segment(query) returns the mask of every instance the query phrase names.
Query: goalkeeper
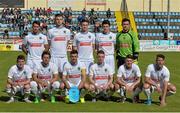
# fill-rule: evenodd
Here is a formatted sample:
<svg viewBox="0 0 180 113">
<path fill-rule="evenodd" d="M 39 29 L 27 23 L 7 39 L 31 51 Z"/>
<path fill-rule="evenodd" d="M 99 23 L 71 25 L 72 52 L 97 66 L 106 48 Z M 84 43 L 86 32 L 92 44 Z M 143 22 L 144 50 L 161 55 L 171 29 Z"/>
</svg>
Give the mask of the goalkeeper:
<svg viewBox="0 0 180 113">
<path fill-rule="evenodd" d="M 117 65 L 118 67 L 123 64 L 124 64 L 126 56 L 129 55 L 133 55 L 134 61 L 135 62 L 137 63 L 138 58 L 139 54 L 139 41 L 136 33 L 131 30 L 130 29 L 130 20 L 126 18 L 125 17 L 122 21 L 122 25 L 123 29 L 122 31 L 117 33 L 116 38 L 116 48 L 117 58 L 116 56 L 117 61 Z"/>
</svg>

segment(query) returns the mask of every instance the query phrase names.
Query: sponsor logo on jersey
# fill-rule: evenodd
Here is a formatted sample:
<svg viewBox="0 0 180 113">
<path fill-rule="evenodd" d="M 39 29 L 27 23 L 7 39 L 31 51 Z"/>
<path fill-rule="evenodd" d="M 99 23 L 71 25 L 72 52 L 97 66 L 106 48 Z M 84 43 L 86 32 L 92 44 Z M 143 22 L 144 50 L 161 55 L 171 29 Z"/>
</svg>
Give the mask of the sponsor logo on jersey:
<svg viewBox="0 0 180 113">
<path fill-rule="evenodd" d="M 103 42 L 105 43 L 100 43 L 99 46 L 112 46 L 112 43 L 110 42 L 105 42 L 107 43 Z"/>
<path fill-rule="evenodd" d="M 79 78 L 80 76 L 80 74 L 76 74 L 78 75 L 69 75 L 69 78 Z"/>
<path fill-rule="evenodd" d="M 42 44 L 40 43 L 31 43 L 30 46 L 33 47 L 41 47 Z"/>
<path fill-rule="evenodd" d="M 80 46 L 91 46 L 91 42 L 80 42 Z"/>
<path fill-rule="evenodd" d="M 120 47 L 125 48 L 129 48 L 131 46 L 127 43 L 122 43 L 121 45 L 120 43 Z"/>
<path fill-rule="evenodd" d="M 65 37 L 56 37 L 55 36 L 54 41 L 65 41 Z"/>
<path fill-rule="evenodd" d="M 94 78 L 97 80 L 104 80 L 108 79 L 108 76 L 99 75 Z"/>
</svg>

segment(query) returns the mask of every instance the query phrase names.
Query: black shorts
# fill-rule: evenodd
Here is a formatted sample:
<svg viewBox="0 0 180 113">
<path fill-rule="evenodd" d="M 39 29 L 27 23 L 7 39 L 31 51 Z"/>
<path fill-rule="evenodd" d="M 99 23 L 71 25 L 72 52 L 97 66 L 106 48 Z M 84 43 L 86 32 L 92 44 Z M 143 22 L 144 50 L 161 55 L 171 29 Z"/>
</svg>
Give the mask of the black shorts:
<svg viewBox="0 0 180 113">
<path fill-rule="evenodd" d="M 118 68 L 125 63 L 125 57 L 118 56 L 116 57 L 117 61 L 117 68 Z"/>
</svg>

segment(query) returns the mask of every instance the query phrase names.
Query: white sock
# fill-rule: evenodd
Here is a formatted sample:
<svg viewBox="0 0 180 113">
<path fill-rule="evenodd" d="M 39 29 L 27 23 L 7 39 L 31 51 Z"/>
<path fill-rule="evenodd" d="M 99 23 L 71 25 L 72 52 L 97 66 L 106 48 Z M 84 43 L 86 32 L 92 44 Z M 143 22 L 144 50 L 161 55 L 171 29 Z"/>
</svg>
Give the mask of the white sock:
<svg viewBox="0 0 180 113">
<path fill-rule="evenodd" d="M 144 92 L 147 97 L 147 99 L 150 99 L 151 97 L 151 92 L 149 87 L 148 89 L 144 89 Z"/>
<path fill-rule="evenodd" d="M 14 97 L 12 96 L 9 98 L 12 100 L 14 100 Z"/>
<path fill-rule="evenodd" d="M 125 95 L 125 89 L 124 88 L 120 88 L 120 96 L 124 97 Z"/>
</svg>

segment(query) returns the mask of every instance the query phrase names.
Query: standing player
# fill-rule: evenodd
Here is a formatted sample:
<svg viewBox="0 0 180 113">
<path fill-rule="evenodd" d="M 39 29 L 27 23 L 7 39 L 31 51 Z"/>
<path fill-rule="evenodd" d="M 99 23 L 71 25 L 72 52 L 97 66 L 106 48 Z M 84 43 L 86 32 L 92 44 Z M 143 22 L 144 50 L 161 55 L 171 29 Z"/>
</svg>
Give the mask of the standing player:
<svg viewBox="0 0 180 113">
<path fill-rule="evenodd" d="M 67 89 L 69 89 L 74 86 L 79 87 L 77 88 L 81 90 L 80 98 L 80 102 L 82 103 L 85 103 L 84 97 L 85 95 L 85 90 L 83 89 L 88 89 L 88 84 L 86 82 L 86 68 L 82 63 L 78 61 L 78 52 L 76 50 L 72 50 L 74 51 L 71 51 L 70 56 L 70 62 L 66 63 L 64 67 L 63 76 L 63 82 L 64 82 Z M 66 96 L 66 99 L 68 99 L 68 96 Z"/>
<path fill-rule="evenodd" d="M 139 41 L 136 33 L 131 30 L 130 31 L 131 23 L 130 25 L 130 20 L 126 18 L 125 17 L 122 21 L 122 25 L 123 29 L 122 31 L 117 33 L 116 38 L 116 42 L 117 58 L 117 65 L 119 69 L 119 66 L 124 64 L 126 56 L 130 54 L 131 55 L 133 55 L 134 60 L 137 61 L 139 53 Z"/>
<path fill-rule="evenodd" d="M 170 73 L 167 67 L 165 66 L 164 65 L 165 56 L 161 54 L 158 54 L 156 57 L 156 62 L 157 63 L 148 65 L 147 70 L 145 74 L 145 77 L 144 90 L 147 97 L 147 99 L 146 103 L 149 105 L 151 105 L 151 93 L 153 93 L 156 88 L 157 92 L 161 93 L 161 96 L 159 97 L 160 101 L 160 105 L 163 106 L 167 105 L 166 104 L 166 96 L 169 96 L 176 93 L 176 87 L 172 84 L 169 82 L 170 77 Z"/>
<path fill-rule="evenodd" d="M 46 36 L 40 33 L 39 34 L 40 26 L 40 22 L 38 21 L 34 21 L 32 25 L 33 30 L 31 34 L 29 34 L 25 37 L 23 41 L 22 48 L 23 52 L 27 55 L 27 64 L 33 69 L 37 64 L 41 62 L 41 56 L 43 52 L 44 51 L 48 51 L 49 48 L 47 38 Z"/>
<path fill-rule="evenodd" d="M 16 93 L 20 91 L 21 93 L 24 97 L 24 101 L 28 103 L 32 103 L 31 102 L 28 98 L 30 93 L 30 80 L 32 76 L 32 72 L 31 68 L 27 65 L 25 65 L 25 57 L 23 55 L 19 55 L 17 58 L 17 64 L 11 67 L 8 73 L 7 88 L 6 87 L 7 91 L 7 92 L 10 97 L 10 100 L 6 103 L 10 103 L 15 101 L 14 97 Z"/>
<path fill-rule="evenodd" d="M 90 87 L 89 87 L 91 91 L 94 95 L 94 97 L 92 101 L 95 102 L 96 100 L 96 96 L 99 94 L 103 94 L 106 99 L 108 99 L 110 95 L 109 93 L 114 89 L 114 85 L 112 84 L 113 78 L 113 73 L 112 69 L 109 65 L 104 62 L 105 57 L 105 53 L 101 50 L 97 52 L 97 58 L 98 62 L 97 63 L 92 65 L 90 69 L 89 80 L 90 78 Z"/>
<path fill-rule="evenodd" d="M 50 62 L 50 59 L 51 57 L 49 52 L 43 52 L 42 55 L 42 62 L 37 65 L 34 69 L 33 74 L 33 80 L 35 80 L 31 82 L 31 85 L 32 91 L 35 95 L 36 96 L 35 99 L 35 103 L 39 103 L 39 99 L 41 98 L 41 94 L 46 90 L 48 90 L 48 92 L 51 98 L 51 102 L 54 103 L 55 103 L 55 99 L 54 95 L 55 91 L 59 90 L 60 84 L 58 81 L 58 70 L 57 66 L 53 63 Z M 43 99 L 42 100 L 43 102 Z"/>
<path fill-rule="evenodd" d="M 98 50 L 103 50 L 105 53 L 105 63 L 109 65 L 111 67 L 112 67 L 113 72 L 115 72 L 115 68 L 114 55 L 114 45 L 116 41 L 116 35 L 114 33 L 110 32 L 110 22 L 107 20 L 105 20 L 102 22 L 103 32 L 98 34 L 96 38 L 96 46 Z"/>
<path fill-rule="evenodd" d="M 60 74 L 62 75 L 63 70 L 63 66 L 65 62 L 68 62 L 67 53 L 67 48 L 68 42 L 70 39 L 70 30 L 64 27 L 63 24 L 64 20 L 63 15 L 59 14 L 56 14 L 55 17 L 55 22 L 56 26 L 48 31 L 48 37 L 50 48 L 50 52 L 52 56 L 51 61 L 52 62 L 56 64 L 58 66 Z"/>
<path fill-rule="evenodd" d="M 89 21 L 87 20 L 82 20 L 81 23 L 81 28 L 82 28 L 81 32 L 76 34 L 74 38 L 73 47 L 74 50 L 78 50 L 79 55 L 78 53 L 78 55 L 79 61 L 85 64 L 87 72 L 86 70 L 86 73 L 89 74 L 89 69 L 91 65 L 92 65 L 94 60 L 93 55 L 93 51 L 95 47 L 95 35 L 89 32 L 88 33 L 88 29 Z"/>
<path fill-rule="evenodd" d="M 126 99 L 126 91 L 130 92 L 134 92 L 133 93 L 132 99 L 133 103 L 138 101 L 137 98 L 139 94 L 141 91 L 140 85 L 141 87 L 140 81 L 141 73 L 139 68 L 138 65 L 134 64 L 133 63 L 133 56 L 131 55 L 127 55 L 125 61 L 125 63 L 119 67 L 117 76 L 117 80 L 115 86 L 116 90 L 120 88 L 120 94 L 122 97 L 122 103 L 123 101 L 123 104 Z"/>
</svg>

